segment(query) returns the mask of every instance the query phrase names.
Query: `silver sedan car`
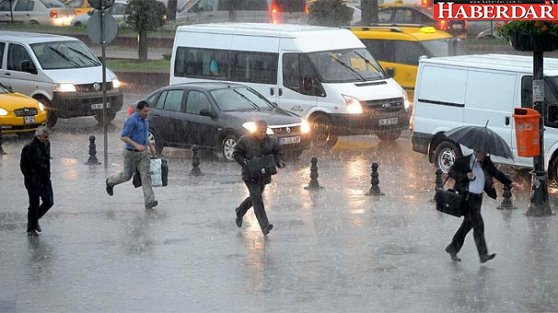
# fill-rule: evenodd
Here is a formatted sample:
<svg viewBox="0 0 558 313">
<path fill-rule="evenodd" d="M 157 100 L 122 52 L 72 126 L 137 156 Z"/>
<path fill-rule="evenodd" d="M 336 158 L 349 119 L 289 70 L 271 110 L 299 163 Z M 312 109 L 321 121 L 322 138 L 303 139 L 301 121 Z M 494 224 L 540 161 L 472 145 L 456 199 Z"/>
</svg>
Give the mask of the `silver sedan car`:
<svg viewBox="0 0 558 313">
<path fill-rule="evenodd" d="M 10 22 L 46 25 L 59 26 L 68 26 L 75 15 L 73 9 L 65 7 L 63 3 L 58 0 L 0 0 L 0 22 Z M 12 6 L 10 11 L 10 2 Z"/>
</svg>

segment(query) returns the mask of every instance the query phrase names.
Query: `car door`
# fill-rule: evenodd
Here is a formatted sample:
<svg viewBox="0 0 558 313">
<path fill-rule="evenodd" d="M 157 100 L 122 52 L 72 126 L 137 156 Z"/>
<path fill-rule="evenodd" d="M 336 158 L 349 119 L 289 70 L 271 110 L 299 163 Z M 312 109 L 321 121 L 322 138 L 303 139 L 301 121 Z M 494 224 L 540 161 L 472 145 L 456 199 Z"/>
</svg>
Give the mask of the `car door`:
<svg viewBox="0 0 558 313">
<path fill-rule="evenodd" d="M 156 131 L 163 140 L 173 146 L 183 146 L 187 141 L 181 136 L 180 131 L 184 124 L 188 123 L 186 116 L 182 113 L 184 91 L 181 89 L 170 89 L 162 91 L 156 105 L 157 109 L 157 115 L 153 114 L 153 117 L 158 120 L 156 127 L 157 127 Z"/>
<path fill-rule="evenodd" d="M 10 4 L 14 5 L 12 4 L 15 2 L 8 0 L 0 0 L 0 22 L 9 22 L 13 21 L 11 19 Z"/>
<path fill-rule="evenodd" d="M 188 138 L 189 145 L 196 145 L 209 148 L 217 146 L 218 142 L 218 132 L 219 130 L 216 111 L 212 105 L 207 95 L 201 91 L 195 90 L 188 91 L 186 103 L 185 112 L 189 122 L 183 130 L 184 136 Z"/>
<path fill-rule="evenodd" d="M 31 0 L 18 0 L 15 5 L 13 11 L 13 17 L 15 22 L 28 23 L 32 20 L 32 15 L 35 5 L 35 1 Z"/>
<path fill-rule="evenodd" d="M 2 81 L 6 86 L 11 88 L 15 91 L 26 95 L 31 96 L 35 90 L 37 73 L 36 67 L 29 53 L 23 45 L 13 43 L 9 43 L 7 48 L 6 63 L 6 67 L 0 70 L 0 76 L 2 77 Z M 28 62 L 31 68 L 23 68 L 24 62 Z"/>
</svg>

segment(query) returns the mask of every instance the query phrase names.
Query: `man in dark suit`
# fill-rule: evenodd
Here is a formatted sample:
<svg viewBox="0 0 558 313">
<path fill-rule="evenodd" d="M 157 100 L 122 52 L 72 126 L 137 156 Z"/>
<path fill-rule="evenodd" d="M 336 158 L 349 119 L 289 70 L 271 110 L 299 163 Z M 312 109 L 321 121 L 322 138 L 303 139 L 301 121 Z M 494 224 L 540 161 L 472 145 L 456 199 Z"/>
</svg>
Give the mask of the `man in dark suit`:
<svg viewBox="0 0 558 313">
<path fill-rule="evenodd" d="M 474 154 L 458 158 L 450 169 L 449 174 L 455 181 L 454 189 L 460 193 L 465 195 L 464 210 L 464 219 L 460 227 L 455 234 L 451 242 L 445 250 L 450 256 L 453 261 L 461 261 L 457 256 L 469 231 L 473 228 L 474 237 L 481 263 L 486 262 L 494 258 L 496 254 L 488 254 L 487 248 L 484 236 L 484 224 L 481 214 L 482 196 L 483 190 L 491 198 L 496 199 L 496 191 L 493 185 L 493 177 L 505 185 L 509 185 L 515 188 L 519 188 L 518 184 L 514 182 L 495 167 L 490 158 L 486 153 L 479 151 L 475 151 Z"/>
</svg>

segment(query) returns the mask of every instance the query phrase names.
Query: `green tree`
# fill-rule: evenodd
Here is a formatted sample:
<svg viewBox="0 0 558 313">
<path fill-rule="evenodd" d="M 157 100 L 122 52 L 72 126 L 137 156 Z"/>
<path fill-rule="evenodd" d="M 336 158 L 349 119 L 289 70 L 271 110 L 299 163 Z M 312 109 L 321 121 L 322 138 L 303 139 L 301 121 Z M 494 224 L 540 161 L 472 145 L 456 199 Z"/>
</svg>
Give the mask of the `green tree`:
<svg viewBox="0 0 558 313">
<path fill-rule="evenodd" d="M 336 27 L 348 25 L 350 24 L 352 17 L 352 13 L 350 9 L 344 4 L 342 0 L 317 0 L 311 4 L 310 8 L 309 17 L 309 24 L 313 25 L 326 26 L 332 26 Z"/>
<path fill-rule="evenodd" d="M 379 21 L 378 16 L 379 7 L 378 9 L 378 1 L 376 0 L 361 0 L 361 25 L 369 25 L 380 22 Z"/>
<path fill-rule="evenodd" d="M 164 25 L 167 11 L 163 3 L 153 0 L 131 0 L 126 7 L 126 23 L 132 27 L 138 34 L 139 39 L 138 52 L 139 59 L 142 61 L 146 61 L 148 57 L 148 31 L 152 31 Z"/>
</svg>

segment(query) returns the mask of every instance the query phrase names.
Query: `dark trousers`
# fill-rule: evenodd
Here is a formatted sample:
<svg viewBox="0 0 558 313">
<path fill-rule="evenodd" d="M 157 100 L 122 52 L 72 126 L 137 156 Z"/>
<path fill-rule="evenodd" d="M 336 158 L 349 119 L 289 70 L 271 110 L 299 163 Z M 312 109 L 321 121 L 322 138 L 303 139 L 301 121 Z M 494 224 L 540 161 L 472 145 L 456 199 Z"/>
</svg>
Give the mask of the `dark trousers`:
<svg viewBox="0 0 558 313">
<path fill-rule="evenodd" d="M 38 221 L 54 204 L 53 199 L 53 192 L 51 183 L 50 179 L 45 181 L 35 182 L 25 182 L 25 186 L 27 190 L 29 198 L 28 217 L 28 222 L 27 229 L 28 231 L 37 229 Z M 42 201 L 42 204 L 39 202 Z"/>
<path fill-rule="evenodd" d="M 249 191 L 249 196 L 244 200 L 236 210 L 236 216 L 243 217 L 249 209 L 253 206 L 256 217 L 262 230 L 264 230 L 269 224 L 269 222 L 265 210 L 263 202 L 262 194 L 265 188 L 265 183 L 260 181 L 244 181 Z"/>
<path fill-rule="evenodd" d="M 482 198 L 482 194 L 479 195 L 475 194 L 469 194 L 465 204 L 465 210 L 464 219 L 460 227 L 455 234 L 450 244 L 447 248 L 448 252 L 458 253 L 463 245 L 466 236 L 471 229 L 473 229 L 475 243 L 478 251 L 479 256 L 486 255 L 487 253 L 487 248 L 484 236 L 484 223 L 481 214 Z"/>
</svg>

